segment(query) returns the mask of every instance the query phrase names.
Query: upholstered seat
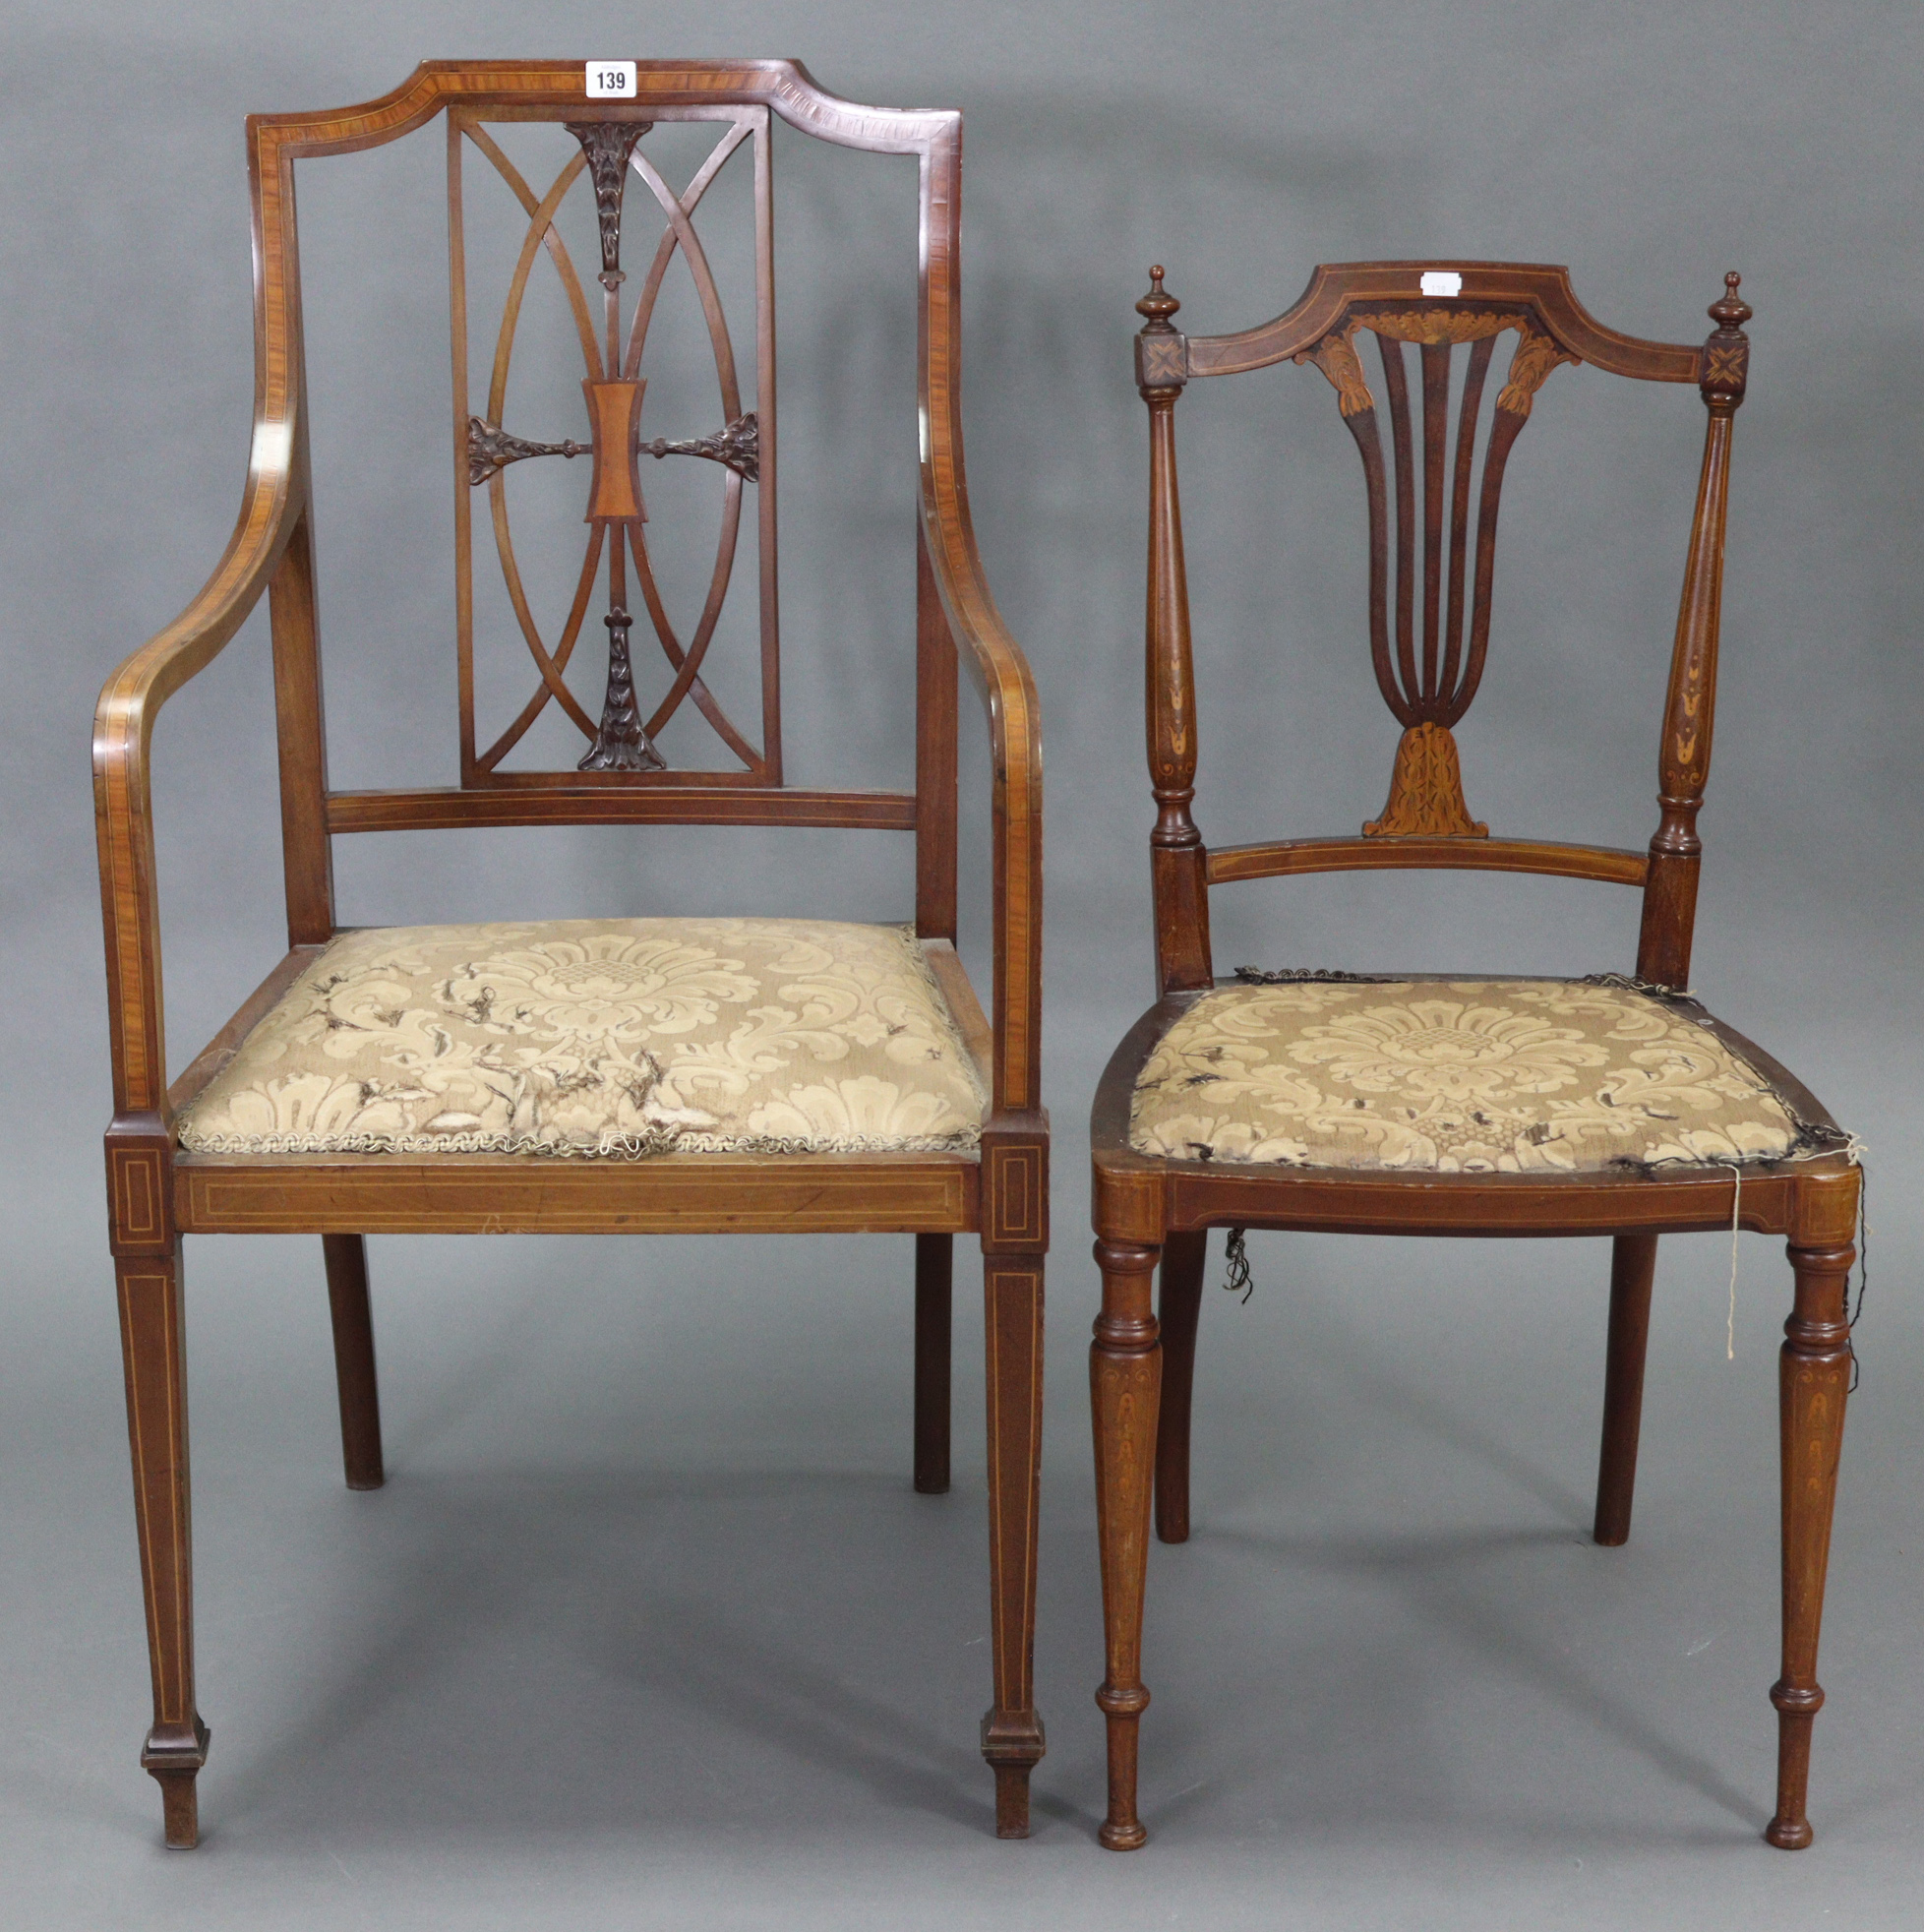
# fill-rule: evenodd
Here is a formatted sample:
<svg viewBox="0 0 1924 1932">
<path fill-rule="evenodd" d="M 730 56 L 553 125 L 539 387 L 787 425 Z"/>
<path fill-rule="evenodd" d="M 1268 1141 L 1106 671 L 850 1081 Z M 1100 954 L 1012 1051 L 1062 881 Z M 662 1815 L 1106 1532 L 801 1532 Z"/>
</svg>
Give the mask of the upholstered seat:
<svg viewBox="0 0 1924 1932">
<path fill-rule="evenodd" d="M 1397 1171 L 1572 1173 L 1691 1163 L 1725 1165 L 1785 1158 L 1806 1149 L 1807 1135 L 1773 1086 L 1720 1039 L 1696 1001 L 1587 982 L 1515 980 L 1304 981 L 1224 986 L 1206 994 L 1175 1020 L 1145 1062 L 1132 1095 L 1130 1147 L 1163 1158 Z"/>
<path fill-rule="evenodd" d="M 323 950 L 178 1120 L 178 1142 L 189 1151 L 231 1154 L 496 1152 L 586 1156 L 693 1152 L 967 1151 L 978 1144 L 987 1096 L 956 1023 L 911 930 L 824 921 L 655 918 L 380 929 L 345 933 Z"/>
</svg>

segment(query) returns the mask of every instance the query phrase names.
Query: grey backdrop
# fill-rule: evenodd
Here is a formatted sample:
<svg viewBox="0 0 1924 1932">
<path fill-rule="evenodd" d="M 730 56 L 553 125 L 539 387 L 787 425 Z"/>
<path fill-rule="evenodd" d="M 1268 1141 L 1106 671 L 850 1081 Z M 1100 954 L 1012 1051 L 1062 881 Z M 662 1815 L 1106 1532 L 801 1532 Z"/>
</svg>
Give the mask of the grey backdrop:
<svg viewBox="0 0 1924 1932">
<path fill-rule="evenodd" d="M 0 600 L 11 721 L 4 785 L 5 1203 L 0 1816 L 10 1923 L 127 1926 L 996 1925 L 1384 1926 L 1905 1923 L 1920 1809 L 1916 875 L 1924 24 L 1914 7 L 1711 4 L 104 4 L 17 8 L 1 30 Z M 1049 775 L 1048 1088 L 1058 1131 L 1039 1680 L 1052 1753 L 1038 1772 L 1036 1839 L 992 1838 L 973 1723 L 987 1697 L 978 1311 L 959 1296 L 955 1491 L 908 1493 L 909 1243 L 381 1239 L 373 1247 L 391 1482 L 373 1498 L 340 1488 L 318 1243 L 189 1246 L 207 1839 L 192 1856 L 160 1851 L 97 1139 L 109 1109 L 86 732 L 110 667 L 196 589 L 224 541 L 238 495 L 252 383 L 242 115 L 362 99 L 419 57 L 791 52 L 860 101 L 958 105 L 968 114 L 965 220 L 968 450 L 991 578 L 1042 689 Z M 1143 419 L 1127 374 L 1133 301 L 1152 258 L 1201 332 L 1278 312 L 1317 261 L 1413 255 L 1565 261 L 1592 308 L 1624 330 L 1696 340 L 1723 270 L 1757 308 L 1753 392 L 1738 422 L 1716 765 L 1695 976 L 1718 1010 L 1796 1066 L 1871 1146 L 1871 1297 L 1835 1541 L 1812 1814 L 1819 1841 L 1795 1857 L 1768 1851 L 1775 1673 L 1774 1350 L 1788 1272 L 1776 1244 L 1746 1237 L 1726 1362 L 1727 1242 L 1666 1243 L 1632 1544 L 1604 1553 L 1586 1539 L 1604 1336 L 1602 1245 L 1255 1240 L 1247 1306 L 1212 1293 L 1198 1380 L 1196 1540 L 1152 1560 L 1145 1731 L 1148 1849 L 1112 1859 L 1093 1842 L 1102 1804 L 1102 1668 L 1081 1356 L 1096 1295 L 1084 1222 L 1083 1114 L 1107 1048 L 1149 996 L 1139 608 Z M 1634 391 L 1583 370 L 1548 384 L 1511 473 L 1491 675 L 1462 738 L 1473 809 L 1503 829 L 1642 843 L 1702 412 L 1687 391 Z M 305 174 L 325 624 L 339 782 L 452 774 L 443 249 L 436 138 Z M 780 149 L 787 647 L 799 777 L 896 782 L 912 634 L 911 185 L 902 167 Z M 1394 733 L 1364 675 L 1354 463 L 1313 373 L 1200 387 L 1180 407 L 1203 705 L 1200 817 L 1215 840 L 1350 826 L 1380 805 Z M 909 909 L 906 849 L 875 836 L 577 833 L 343 841 L 342 915 L 356 922 L 711 907 L 888 917 Z M 266 634 L 260 623 L 175 702 L 158 737 L 170 1035 L 179 1066 L 280 948 Z M 1578 972 L 1631 963 L 1631 895 L 1470 876 L 1275 882 L 1218 897 L 1219 960 Z M 980 728 L 969 727 L 971 826 L 982 823 Z"/>
</svg>

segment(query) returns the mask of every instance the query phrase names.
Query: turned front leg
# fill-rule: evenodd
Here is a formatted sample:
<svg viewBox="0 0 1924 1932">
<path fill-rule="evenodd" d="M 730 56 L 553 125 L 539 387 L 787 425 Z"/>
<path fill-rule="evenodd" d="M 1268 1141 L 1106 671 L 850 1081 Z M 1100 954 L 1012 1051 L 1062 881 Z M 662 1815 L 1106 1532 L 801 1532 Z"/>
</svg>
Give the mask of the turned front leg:
<svg viewBox="0 0 1924 1932">
<path fill-rule="evenodd" d="M 146 1739 L 141 1762 L 161 1786 L 166 1844 L 184 1849 L 198 1843 L 197 1776 L 206 1761 L 209 1734 L 198 1715 L 195 1699 L 187 1414 L 179 1243 L 164 1253 L 119 1256 L 116 1265 L 135 1499 L 153 1693 L 153 1723 Z"/>
<path fill-rule="evenodd" d="M 1853 1246 L 1808 1247 L 1790 1243 L 1788 1251 L 1795 1274 L 1795 1300 L 1780 1358 L 1782 1562 L 1782 1671 L 1771 1694 L 1779 1716 L 1777 1804 L 1765 1838 L 1783 1849 L 1803 1848 L 1813 1840 L 1806 1809 L 1812 1724 L 1825 1697 L 1816 1679 L 1816 1663 L 1851 1358 L 1846 1320 L 1847 1278 L 1855 1255 Z"/>
<path fill-rule="evenodd" d="M 1156 1247 L 1098 1239 L 1094 1253 L 1103 1275 L 1103 1310 L 1096 1322 L 1090 1358 L 1107 1673 L 1096 1699 L 1108 1721 L 1109 1807 L 1100 1841 L 1112 1850 L 1136 1848 L 1147 1839 L 1136 1809 L 1138 1725 L 1150 1695 L 1141 1680 L 1140 1654 L 1162 1362 L 1157 1319 L 1152 1311 L 1151 1285 L 1159 1251 Z"/>
</svg>

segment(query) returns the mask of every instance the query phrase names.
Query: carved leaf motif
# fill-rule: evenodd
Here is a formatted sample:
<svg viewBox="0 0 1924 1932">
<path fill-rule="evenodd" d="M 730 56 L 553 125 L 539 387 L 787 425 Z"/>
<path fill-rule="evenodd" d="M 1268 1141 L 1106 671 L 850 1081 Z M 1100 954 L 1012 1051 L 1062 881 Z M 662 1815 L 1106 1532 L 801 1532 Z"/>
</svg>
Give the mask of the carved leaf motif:
<svg viewBox="0 0 1924 1932">
<path fill-rule="evenodd" d="M 1534 392 L 1558 363 L 1577 364 L 1581 359 L 1564 349 L 1549 336 L 1524 323 L 1506 383 L 1498 397 L 1497 407 L 1526 418 L 1531 414 Z"/>
<path fill-rule="evenodd" d="M 1488 837 L 1488 824 L 1471 819 L 1463 792 L 1458 752 L 1449 728 L 1427 720 L 1405 731 L 1399 744 L 1389 796 L 1381 817 L 1362 825 L 1364 837 L 1435 836 Z"/>
<path fill-rule="evenodd" d="M 670 454 L 691 455 L 719 462 L 752 482 L 758 481 L 759 441 L 756 412 L 750 411 L 730 422 L 721 432 L 699 438 L 678 441 L 659 439 L 639 445 L 640 452 L 658 459 Z"/>
<path fill-rule="evenodd" d="M 1362 325 L 1382 336 L 1421 344 L 1462 343 L 1492 335 L 1507 328 L 1524 328 L 1521 319 L 1514 315 L 1437 309 L 1403 312 L 1367 313 L 1358 318 Z"/>
<path fill-rule="evenodd" d="M 569 457 L 591 453 L 591 446 L 571 440 L 550 444 L 536 443 L 512 435 L 478 416 L 469 416 L 467 431 L 468 478 L 471 486 L 479 486 L 511 463 L 538 455 L 553 453 Z"/>
<path fill-rule="evenodd" d="M 1364 379 L 1353 339 L 1359 321 L 1353 317 L 1340 330 L 1327 336 L 1313 348 L 1298 352 L 1293 359 L 1295 363 L 1313 362 L 1338 391 L 1340 411 L 1347 418 L 1374 408 L 1373 398 Z"/>
<path fill-rule="evenodd" d="M 610 634 L 609 673 L 600 727 L 593 745 L 576 766 L 581 770 L 612 771 L 644 771 L 665 769 L 665 762 L 649 739 L 640 718 L 633 689 L 630 650 L 631 618 L 627 610 L 618 603 L 604 620 Z"/>
<path fill-rule="evenodd" d="M 595 196 L 604 274 L 619 272 L 622 196 L 629 163 L 634 146 L 652 124 L 645 121 L 565 122 L 564 126 L 581 143 L 589 167 Z"/>
</svg>

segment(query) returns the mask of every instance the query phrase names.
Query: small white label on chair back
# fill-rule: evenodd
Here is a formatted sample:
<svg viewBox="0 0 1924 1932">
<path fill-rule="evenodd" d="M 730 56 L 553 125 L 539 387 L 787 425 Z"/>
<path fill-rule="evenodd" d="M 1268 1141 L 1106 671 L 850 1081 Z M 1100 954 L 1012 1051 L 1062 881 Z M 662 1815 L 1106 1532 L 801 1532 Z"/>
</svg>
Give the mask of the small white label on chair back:
<svg viewBox="0 0 1924 1932">
<path fill-rule="evenodd" d="M 1460 272 L 1447 271 L 1429 271 L 1421 273 L 1419 286 L 1421 295 L 1428 297 L 1455 297 L 1462 293 L 1463 278 Z"/>
<path fill-rule="evenodd" d="M 636 67 L 633 61 L 602 60 L 585 63 L 585 91 L 589 98 L 633 98 L 636 93 Z"/>
</svg>

